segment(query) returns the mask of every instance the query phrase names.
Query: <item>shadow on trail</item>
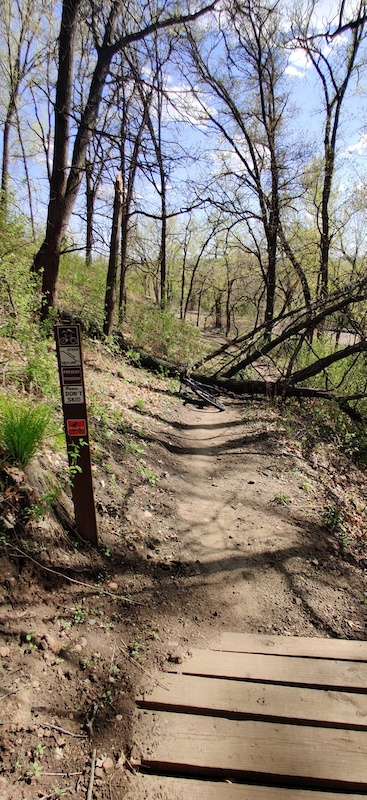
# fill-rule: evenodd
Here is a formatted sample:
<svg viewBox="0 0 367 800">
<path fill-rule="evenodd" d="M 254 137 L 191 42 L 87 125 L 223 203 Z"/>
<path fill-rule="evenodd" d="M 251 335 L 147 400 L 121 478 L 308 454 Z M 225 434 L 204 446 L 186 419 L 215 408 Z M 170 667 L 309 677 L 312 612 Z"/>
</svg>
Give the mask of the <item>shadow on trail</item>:
<svg viewBox="0 0 367 800">
<path fill-rule="evenodd" d="M 178 455 L 201 455 L 211 457 L 225 453 L 232 454 L 239 448 L 255 445 L 260 442 L 271 442 L 276 436 L 276 432 L 261 432 L 233 438 L 219 444 L 212 444 L 219 433 L 244 424 L 242 420 L 227 420 L 223 419 L 221 423 L 195 424 L 168 423 L 165 418 L 152 414 L 143 414 L 167 425 L 167 427 L 173 427 L 186 432 L 185 443 L 168 431 L 167 437 L 145 431 L 139 434 L 132 426 L 125 429 L 126 432 L 147 442 L 159 444 L 171 453 Z M 195 433 L 197 430 L 212 432 L 214 437 L 208 439 L 208 444 L 198 445 Z M 249 448 L 248 453 L 260 455 L 266 454 L 262 450 L 258 451 Z M 240 454 L 246 454 L 242 449 Z M 193 444 L 190 445 L 191 437 Z M 193 436 L 187 435 L 191 432 Z"/>
</svg>

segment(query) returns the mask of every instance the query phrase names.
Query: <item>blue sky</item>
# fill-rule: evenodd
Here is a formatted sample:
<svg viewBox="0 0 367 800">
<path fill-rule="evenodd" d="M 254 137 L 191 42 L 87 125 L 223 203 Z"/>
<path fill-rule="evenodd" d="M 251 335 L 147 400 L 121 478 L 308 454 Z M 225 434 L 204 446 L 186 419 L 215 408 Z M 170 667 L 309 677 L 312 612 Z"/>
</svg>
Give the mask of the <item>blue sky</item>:
<svg viewBox="0 0 367 800">
<path fill-rule="evenodd" d="M 294 50 L 290 55 L 286 74 L 292 94 L 292 99 L 299 112 L 291 118 L 295 136 L 317 142 L 318 148 L 322 148 L 322 129 L 323 119 L 320 88 L 313 69 L 302 51 Z M 340 178 L 346 185 L 351 181 L 364 180 L 367 137 L 365 124 L 366 114 L 366 99 L 362 84 L 357 94 L 355 86 L 350 89 L 343 114 L 341 132 L 339 143 L 339 157 L 344 162 Z M 168 90 L 175 99 L 181 98 L 182 113 L 167 108 L 167 115 L 173 123 L 180 125 L 181 132 L 179 139 L 183 145 L 208 144 L 205 138 L 206 126 L 198 120 L 196 102 L 179 81 L 177 74 L 173 73 L 167 80 Z M 48 200 L 48 186 L 44 160 L 43 156 L 38 156 L 33 162 L 31 170 L 33 180 L 36 186 L 35 200 L 39 217 L 44 218 Z M 315 25 L 324 31 L 326 21 L 332 16 L 331 9 L 336 8 L 336 3 L 322 1 L 315 5 Z M 144 198 L 148 210 L 158 209 L 157 198 L 151 188 L 140 184 L 139 192 Z M 113 186 L 112 182 L 103 186 L 103 203 L 107 202 L 112 206 Z M 197 168 L 184 169 L 178 170 L 178 177 L 184 177 L 188 173 L 194 181 Z M 74 217 L 71 228 L 78 232 L 80 222 Z M 343 42 L 336 39 L 332 45 L 336 51 Z M 107 215 L 106 220 L 106 235 L 107 241 L 109 234 L 107 226 L 110 220 Z M 80 208 L 84 189 L 82 185 L 79 201 Z M 285 10 L 290 6 L 288 1 L 284 0 Z M 195 130 L 189 125 L 195 121 Z M 23 176 L 20 170 L 19 182 Z"/>
</svg>

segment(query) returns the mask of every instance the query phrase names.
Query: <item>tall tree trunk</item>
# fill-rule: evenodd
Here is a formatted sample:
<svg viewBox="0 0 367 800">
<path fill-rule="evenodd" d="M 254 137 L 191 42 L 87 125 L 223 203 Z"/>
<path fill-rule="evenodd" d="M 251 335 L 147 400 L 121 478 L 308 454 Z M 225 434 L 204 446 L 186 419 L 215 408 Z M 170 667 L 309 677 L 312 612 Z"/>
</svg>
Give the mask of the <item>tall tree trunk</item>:
<svg viewBox="0 0 367 800">
<path fill-rule="evenodd" d="M 3 149 L 2 160 L 1 183 L 1 191 L 0 204 L 6 217 L 8 201 L 8 190 L 9 168 L 10 133 L 12 117 L 15 109 L 11 108 L 9 103 L 9 105 L 5 119 L 3 133 Z"/>
<path fill-rule="evenodd" d="M 230 304 L 232 291 L 234 283 L 234 279 L 227 279 L 226 306 L 226 329 L 225 333 L 227 338 L 230 332 L 231 326 L 231 306 Z"/>
<path fill-rule="evenodd" d="M 166 181 L 162 163 L 161 178 L 161 212 L 162 216 L 161 227 L 161 235 L 160 254 L 159 258 L 160 264 L 160 304 L 162 309 L 165 309 L 167 302 L 167 220 L 166 197 Z"/>
<path fill-rule="evenodd" d="M 50 308 L 55 306 L 57 298 L 56 293 L 61 244 L 68 222 L 72 207 L 70 203 L 66 206 L 67 170 L 69 137 L 70 115 L 74 61 L 77 29 L 76 24 L 77 14 L 81 0 L 64 0 L 59 40 L 59 58 L 55 108 L 55 126 L 53 164 L 50 186 L 50 194 L 45 238 L 34 260 L 33 268 L 36 273 L 43 274 L 42 283 L 42 290 L 43 296 L 41 318 L 46 319 Z"/>
<path fill-rule="evenodd" d="M 119 304 L 119 325 L 121 325 L 126 316 L 126 281 L 128 266 L 127 260 L 128 248 L 128 238 L 129 216 L 125 207 L 127 203 L 123 203 L 123 207 L 121 223 L 121 259 L 120 257 L 121 265 L 120 281 Z"/>
<path fill-rule="evenodd" d="M 36 240 L 36 235 L 34 215 L 33 209 L 32 194 L 32 189 L 27 157 L 24 145 L 21 129 L 20 121 L 17 108 L 15 110 L 18 137 L 22 155 L 23 166 L 24 170 L 27 189 L 29 209 L 30 219 L 32 234 L 33 242 L 37 241 Z"/>
<path fill-rule="evenodd" d="M 128 267 L 127 257 L 128 255 L 128 244 L 130 215 L 133 198 L 134 187 L 143 132 L 147 124 L 149 109 L 152 99 L 153 93 L 151 89 L 145 97 L 141 82 L 137 84 L 143 106 L 143 114 L 137 131 L 131 156 L 130 165 L 128 170 L 126 170 L 126 155 L 125 151 L 126 137 L 126 123 L 123 116 L 121 131 L 121 144 L 120 148 L 121 158 L 121 164 L 123 187 L 123 201 L 121 221 L 121 264 L 120 281 L 119 304 L 119 325 L 121 325 L 126 316 L 126 279 Z M 141 81 L 140 76 L 135 76 L 136 80 Z"/>
<path fill-rule="evenodd" d="M 267 241 L 267 253 L 268 263 L 266 279 L 266 300 L 265 321 L 266 325 L 265 334 L 265 338 L 270 339 L 273 327 L 276 286 L 277 272 L 277 258 L 279 223 L 279 172 L 276 154 L 276 146 L 273 129 L 272 118 L 269 121 L 266 116 L 266 111 L 264 110 L 263 115 L 271 156 L 271 181 L 270 210 L 268 222 L 265 226 L 265 230 Z"/>
<path fill-rule="evenodd" d="M 220 294 L 218 294 L 215 299 L 215 328 L 216 328 L 220 330 L 222 329 L 222 299 Z"/>
<path fill-rule="evenodd" d="M 85 262 L 87 267 L 91 266 L 92 262 L 93 240 L 94 207 L 95 193 L 92 178 L 92 164 L 88 161 L 86 164 L 85 174 L 86 172 L 86 245 Z"/>
<path fill-rule="evenodd" d="M 105 298 L 105 310 L 103 332 L 106 336 L 110 336 L 112 331 L 114 310 L 115 310 L 116 288 L 116 282 L 118 263 L 118 258 L 122 211 L 123 195 L 123 183 L 121 174 L 117 176 L 115 184 L 115 189 L 113 215 L 110 250 Z"/>
</svg>

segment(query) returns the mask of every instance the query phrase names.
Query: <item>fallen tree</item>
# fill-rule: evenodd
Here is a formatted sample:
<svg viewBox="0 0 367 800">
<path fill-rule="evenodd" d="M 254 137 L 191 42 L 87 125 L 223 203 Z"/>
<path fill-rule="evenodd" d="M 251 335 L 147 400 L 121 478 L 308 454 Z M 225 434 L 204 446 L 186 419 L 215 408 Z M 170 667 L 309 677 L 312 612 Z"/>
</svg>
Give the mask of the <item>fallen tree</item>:
<svg viewBox="0 0 367 800">
<path fill-rule="evenodd" d="M 274 322 L 272 340 L 265 337 L 265 324 L 259 325 L 222 345 L 193 365 L 192 376 L 204 383 L 213 384 L 232 394 L 262 395 L 272 399 L 289 397 L 310 398 L 333 401 L 356 422 L 361 423 L 365 417 L 360 403 L 367 398 L 367 371 L 360 369 L 357 383 L 351 376 L 367 349 L 366 320 L 367 278 L 362 277 L 324 298 L 286 312 L 282 311 Z M 344 365 L 337 385 L 333 385 L 330 376 L 331 368 L 339 362 Z M 320 356 L 314 343 L 318 341 L 321 332 L 328 347 L 326 353 Z M 341 327 L 346 326 L 349 340 L 343 346 L 340 342 Z M 260 379 L 249 379 L 249 368 L 258 372 Z M 299 358 L 301 351 L 307 355 L 305 366 Z M 310 385 L 310 381 L 317 377 L 317 386 Z M 208 374 L 208 367 L 213 365 L 214 369 Z"/>
<path fill-rule="evenodd" d="M 196 370 L 215 359 L 222 358 L 222 364 L 216 371 L 216 375 L 222 374 L 226 378 L 230 379 L 256 362 L 293 340 L 292 356 L 297 348 L 297 343 L 311 342 L 316 332 L 321 329 L 325 331 L 327 321 L 338 315 L 347 320 L 354 334 L 360 338 L 362 345 L 365 334 L 363 325 L 357 321 L 352 309 L 358 304 L 363 303 L 367 298 L 367 278 L 363 277 L 358 281 L 335 292 L 327 298 L 323 298 L 305 306 L 281 314 L 274 320 L 272 340 L 264 339 L 265 323 L 260 325 L 240 336 L 236 337 L 198 361 L 192 368 Z M 341 357 L 347 357 L 348 353 Z M 366 349 L 362 346 L 361 350 Z"/>
</svg>

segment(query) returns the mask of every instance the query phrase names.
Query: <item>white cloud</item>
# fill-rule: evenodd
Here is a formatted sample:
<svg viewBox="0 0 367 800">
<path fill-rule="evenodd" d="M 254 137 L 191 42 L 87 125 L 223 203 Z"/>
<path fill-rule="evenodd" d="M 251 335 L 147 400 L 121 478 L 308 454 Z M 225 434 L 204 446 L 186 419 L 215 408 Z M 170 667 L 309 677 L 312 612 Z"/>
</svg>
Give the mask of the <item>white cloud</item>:
<svg viewBox="0 0 367 800">
<path fill-rule="evenodd" d="M 348 146 L 346 150 L 346 155 L 357 155 L 362 156 L 366 154 L 367 150 L 367 133 L 363 133 L 360 137 L 355 143 Z"/>
<path fill-rule="evenodd" d="M 309 68 L 310 64 L 309 60 L 305 51 L 300 48 L 296 48 L 289 54 L 288 64 L 284 72 L 291 77 L 304 78 L 306 74 L 306 70 Z"/>
<path fill-rule="evenodd" d="M 198 127 L 206 127 L 208 120 L 208 114 L 215 113 L 215 109 L 210 107 L 202 98 L 196 97 L 192 91 L 183 85 L 177 85 L 171 84 L 168 89 L 167 93 L 171 101 L 169 107 L 166 112 L 168 117 L 172 120 L 176 120 L 192 124 Z"/>
</svg>

